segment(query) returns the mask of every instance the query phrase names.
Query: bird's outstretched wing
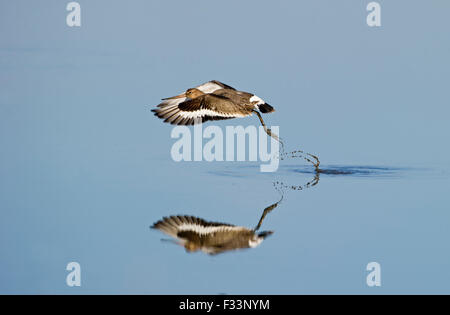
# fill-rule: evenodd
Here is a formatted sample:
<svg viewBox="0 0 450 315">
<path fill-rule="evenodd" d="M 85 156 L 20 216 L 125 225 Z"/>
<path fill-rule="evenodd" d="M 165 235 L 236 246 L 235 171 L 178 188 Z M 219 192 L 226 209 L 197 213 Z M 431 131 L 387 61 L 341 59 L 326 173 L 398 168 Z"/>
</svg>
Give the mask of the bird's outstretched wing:
<svg viewBox="0 0 450 315">
<path fill-rule="evenodd" d="M 157 229 L 176 239 L 177 243 L 184 246 L 190 250 L 200 250 L 211 255 L 222 253 L 227 251 L 258 246 L 261 241 L 255 238 L 254 231 L 244 227 L 221 223 L 213 222 L 209 222 L 200 218 L 189 216 L 172 216 L 166 217 L 155 223 L 152 228 Z M 252 242 L 257 242 L 257 245 L 252 245 Z M 261 232 L 265 234 L 270 232 Z"/>
<path fill-rule="evenodd" d="M 205 94 L 210 94 L 218 90 L 222 89 L 236 91 L 234 88 L 226 84 L 216 80 L 211 80 L 195 87 L 194 88 L 199 90 Z M 161 100 L 166 101 L 177 99 L 180 101 L 181 97 L 182 94 L 177 95 L 179 96 L 164 98 Z M 161 103 L 164 104 L 165 102 Z"/>
<path fill-rule="evenodd" d="M 198 123 L 202 123 L 209 120 L 221 120 L 247 116 L 252 114 L 252 111 L 236 104 L 228 98 L 220 95 L 210 94 L 206 94 L 193 99 L 185 99 L 181 102 L 174 102 L 168 105 L 162 104 L 158 106 L 159 108 L 153 110 L 158 117 L 164 119 L 165 122 L 177 125 L 192 125 Z"/>
<path fill-rule="evenodd" d="M 242 229 L 242 228 L 230 224 L 214 222 L 209 222 L 203 219 L 192 216 L 179 215 L 177 216 L 165 217 L 161 220 L 153 224 L 152 228 L 157 229 L 175 238 L 180 238 L 180 234 L 186 234 L 197 235 L 197 237 L 221 231 L 237 229 Z"/>
<path fill-rule="evenodd" d="M 196 87 L 196 89 L 198 89 L 204 93 L 208 94 L 213 92 L 219 89 L 226 89 L 235 90 L 234 88 L 226 84 L 216 80 L 212 80 Z"/>
</svg>

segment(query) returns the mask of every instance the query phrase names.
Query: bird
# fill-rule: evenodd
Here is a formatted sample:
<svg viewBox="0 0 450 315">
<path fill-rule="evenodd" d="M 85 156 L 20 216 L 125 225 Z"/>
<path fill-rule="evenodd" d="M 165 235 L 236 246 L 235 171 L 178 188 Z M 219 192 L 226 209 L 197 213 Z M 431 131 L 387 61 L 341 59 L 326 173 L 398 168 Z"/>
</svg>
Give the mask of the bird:
<svg viewBox="0 0 450 315">
<path fill-rule="evenodd" d="M 187 90 L 181 94 L 163 99 L 156 109 L 151 110 L 156 116 L 173 125 L 191 125 L 198 124 L 213 120 L 220 120 L 244 117 L 249 116 L 256 112 L 265 129 L 265 125 L 259 112 L 264 113 L 270 113 L 275 111 L 273 107 L 257 96 L 247 92 L 239 91 L 232 87 L 217 80 L 213 80 Z"/>
<path fill-rule="evenodd" d="M 175 216 L 165 217 L 153 224 L 152 229 L 157 229 L 170 236 L 176 239 L 176 243 L 183 246 L 187 252 L 192 252 L 201 251 L 210 255 L 214 255 L 228 251 L 247 248 L 254 248 L 261 244 L 265 238 L 273 233 L 273 231 L 268 231 L 258 232 L 254 229 L 222 223 L 210 222 L 197 217 L 185 215 L 177 215 Z"/>
</svg>

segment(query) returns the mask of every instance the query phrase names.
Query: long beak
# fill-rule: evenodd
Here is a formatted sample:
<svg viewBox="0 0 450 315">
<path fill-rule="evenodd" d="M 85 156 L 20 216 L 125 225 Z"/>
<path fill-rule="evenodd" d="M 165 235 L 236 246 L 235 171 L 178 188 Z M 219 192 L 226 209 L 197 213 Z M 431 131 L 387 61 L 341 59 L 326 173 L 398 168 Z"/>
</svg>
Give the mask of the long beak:
<svg viewBox="0 0 450 315">
<path fill-rule="evenodd" d="M 180 98 L 184 98 L 187 96 L 185 95 L 187 94 L 184 93 L 180 94 L 176 96 L 165 98 L 161 99 L 164 100 L 175 99 Z"/>
</svg>

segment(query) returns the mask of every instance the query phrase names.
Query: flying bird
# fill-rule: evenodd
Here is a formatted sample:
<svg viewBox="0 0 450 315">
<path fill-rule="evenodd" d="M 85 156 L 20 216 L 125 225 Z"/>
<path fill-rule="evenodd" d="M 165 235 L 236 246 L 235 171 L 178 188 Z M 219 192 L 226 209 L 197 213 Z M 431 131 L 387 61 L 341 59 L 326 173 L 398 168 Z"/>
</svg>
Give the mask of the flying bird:
<svg viewBox="0 0 450 315">
<path fill-rule="evenodd" d="M 212 80 L 195 87 L 191 88 L 180 94 L 175 96 L 163 99 L 163 102 L 158 105 L 157 108 L 152 110 L 156 116 L 164 120 L 164 122 L 176 125 L 191 125 L 203 123 L 212 120 L 220 120 L 245 117 L 255 113 L 258 117 L 266 133 L 277 141 L 283 146 L 283 142 L 267 127 L 260 113 L 270 113 L 275 111 L 273 107 L 257 96 L 247 92 L 239 91 L 232 87 L 216 80 Z"/>
<path fill-rule="evenodd" d="M 200 250 L 211 255 L 217 254 L 232 250 L 257 247 L 265 238 L 273 233 L 272 231 L 256 232 L 256 229 L 250 229 L 225 223 L 209 222 L 200 218 L 189 216 L 172 216 L 166 217 L 156 223 L 150 228 L 157 229 L 174 238 L 176 243 L 185 247 L 186 251 L 193 252 Z"/>
<path fill-rule="evenodd" d="M 164 122 L 176 125 L 192 125 L 205 122 L 211 120 L 219 120 L 236 118 L 249 116 L 256 112 L 262 123 L 265 126 L 259 113 L 269 113 L 274 111 L 273 107 L 257 96 L 247 92 L 239 91 L 228 85 L 215 80 L 213 80 L 192 88 L 191 88 L 180 94 L 172 97 L 166 98 L 153 111 L 157 117 L 164 119 Z"/>
</svg>

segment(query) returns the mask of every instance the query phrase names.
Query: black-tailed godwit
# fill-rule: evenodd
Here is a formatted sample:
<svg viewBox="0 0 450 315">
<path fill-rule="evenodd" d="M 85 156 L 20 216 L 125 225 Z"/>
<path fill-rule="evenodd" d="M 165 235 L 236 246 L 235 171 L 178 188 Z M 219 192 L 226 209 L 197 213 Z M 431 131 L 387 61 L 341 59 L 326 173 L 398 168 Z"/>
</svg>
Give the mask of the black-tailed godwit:
<svg viewBox="0 0 450 315">
<path fill-rule="evenodd" d="M 163 99 L 163 102 L 157 106 L 158 108 L 152 110 L 156 116 L 164 120 L 165 122 L 177 125 L 192 125 L 205 122 L 211 120 L 219 120 L 245 117 L 256 113 L 263 124 L 262 119 L 258 111 L 262 113 L 269 113 L 274 111 L 273 107 L 257 96 L 247 92 L 239 91 L 230 86 L 215 80 L 213 80 L 187 90 L 179 95 Z"/>
<path fill-rule="evenodd" d="M 213 255 L 232 250 L 248 248 L 253 248 L 261 244 L 264 239 L 274 232 L 270 231 L 258 232 L 254 229 L 222 223 L 211 222 L 192 216 L 172 216 L 166 217 L 156 223 L 151 227 L 157 229 L 176 239 L 176 243 L 185 247 L 186 251 L 193 252 L 200 250 L 206 253 Z"/>
</svg>

